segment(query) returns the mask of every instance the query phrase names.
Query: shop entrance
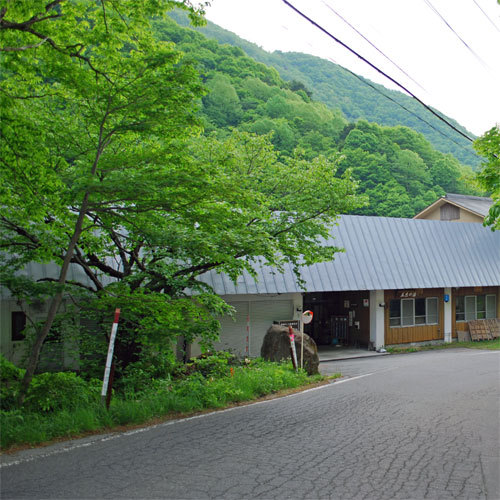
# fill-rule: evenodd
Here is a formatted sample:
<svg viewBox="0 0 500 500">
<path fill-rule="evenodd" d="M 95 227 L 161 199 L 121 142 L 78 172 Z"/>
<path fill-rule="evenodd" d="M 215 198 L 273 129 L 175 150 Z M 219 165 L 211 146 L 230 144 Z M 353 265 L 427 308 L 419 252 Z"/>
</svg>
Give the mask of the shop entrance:
<svg viewBox="0 0 500 500">
<path fill-rule="evenodd" d="M 370 338 L 369 291 L 362 292 L 328 292 L 306 293 L 303 302 L 304 310 L 311 310 L 313 314 L 313 321 L 304 328 L 305 332 L 313 338 L 318 346 L 333 346 L 338 345 L 345 346 L 368 347 Z"/>
</svg>

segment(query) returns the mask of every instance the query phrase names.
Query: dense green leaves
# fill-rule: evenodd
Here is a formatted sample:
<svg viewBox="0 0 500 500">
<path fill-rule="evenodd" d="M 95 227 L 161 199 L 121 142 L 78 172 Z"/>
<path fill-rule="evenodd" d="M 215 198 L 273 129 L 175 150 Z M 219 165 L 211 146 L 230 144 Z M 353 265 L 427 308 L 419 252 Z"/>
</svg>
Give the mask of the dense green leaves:
<svg viewBox="0 0 500 500">
<path fill-rule="evenodd" d="M 493 200 L 493 204 L 485 221 L 485 225 L 490 225 L 493 230 L 500 229 L 500 127 L 497 125 L 488 131 L 474 143 L 475 150 L 485 159 L 482 170 L 478 174 L 478 181 L 482 187 L 490 193 Z"/>
<path fill-rule="evenodd" d="M 403 125 L 421 133 L 434 148 L 446 154 L 450 153 L 462 163 L 477 168 L 480 160 L 467 140 L 449 129 L 445 124 L 410 97 L 397 91 L 391 90 L 357 75 L 334 63 L 308 54 L 276 51 L 271 53 L 209 22 L 205 26 L 199 29 L 202 33 L 223 43 L 239 47 L 248 55 L 258 61 L 276 69 L 281 77 L 287 81 L 287 86 L 294 90 L 302 88 L 307 89 L 306 95 L 324 103 L 331 108 L 341 110 L 346 119 L 352 121 L 363 119 L 378 123 L 384 126 L 394 126 Z M 170 15 L 185 26 L 187 21 L 181 12 L 172 12 Z M 473 135 L 448 116 L 449 121 L 460 130 L 472 137 Z M 392 101 L 381 95 L 386 94 Z M 418 119 L 415 114 L 423 119 Z"/>
<path fill-rule="evenodd" d="M 266 107 L 251 94 L 251 83 L 243 93 L 242 83 L 251 81 L 259 93 L 268 89 L 285 102 L 287 118 L 297 114 L 297 130 L 312 131 L 317 121 L 324 127 L 338 117 L 323 105 L 306 103 L 303 95 L 274 86 L 279 80 L 275 71 L 250 61 L 241 50 L 226 46 L 215 64 L 226 72 L 200 75 L 207 81 L 205 90 L 190 58 L 182 55 L 157 19 L 159 40 L 153 37 L 148 18 L 152 14 L 177 3 L 124 3 L 120 12 L 107 4 L 61 1 L 45 33 L 53 42 L 29 49 L 29 39 L 15 29 L 7 30 L 6 42 L 23 50 L 6 52 L 3 62 L 7 73 L 1 84 L 4 109 L 1 174 L 0 247 L 3 252 L 2 281 L 18 297 L 26 298 L 38 287 L 13 275 L 29 261 L 60 264 L 62 270 L 55 286 L 37 290 L 37 297 L 54 294 L 45 324 L 38 330 L 24 383 L 26 389 L 64 293 L 72 297 L 95 332 L 106 333 L 111 310 L 122 308 L 122 334 L 116 349 L 120 359 L 119 372 L 145 354 L 171 352 L 181 335 L 188 342 L 198 338 L 203 344 L 215 339 L 218 325 L 214 318 L 230 309 L 196 278 L 210 269 L 224 271 L 235 280 L 245 270 L 253 274 L 253 264 L 260 258 L 280 268 L 289 261 L 294 267 L 331 258 L 337 249 L 320 245 L 338 213 L 350 211 L 360 204 L 349 169 L 337 176 L 336 155 L 309 157 L 293 150 L 297 138 L 277 105 L 276 123 L 283 126 L 272 139 L 287 146 L 287 154 L 276 153 L 268 137 L 230 131 L 229 127 L 240 124 L 243 115 Z M 11 18 L 29 19 L 44 6 L 34 1 L 33 11 L 7 10 Z M 105 353 L 105 336 L 91 348 L 94 360 Z M 202 120 L 223 134 L 200 137 Z M 80 278 L 67 275 L 70 264 L 81 268 Z M 68 44 L 81 44 L 75 56 Z M 203 103 L 203 115 L 196 113 Z"/>
<path fill-rule="evenodd" d="M 105 335 L 111 310 L 122 308 L 123 333 L 117 346 L 122 374 L 138 359 L 171 352 L 180 337 L 188 342 L 197 339 L 206 344 L 216 337 L 218 325 L 214 318 L 229 311 L 229 307 L 197 278 L 209 270 L 223 271 L 235 280 L 244 270 L 253 274 L 255 262 L 264 261 L 280 269 L 288 262 L 294 267 L 330 259 L 339 248 L 321 246 L 338 213 L 358 213 L 410 217 L 448 189 L 467 192 L 463 167 L 453 157 L 435 151 L 421 135 L 404 127 L 384 127 L 361 120 L 350 125 L 341 112 L 311 99 L 311 92 L 299 81 L 285 83 L 275 70 L 252 60 L 239 48 L 221 45 L 160 16 L 166 9 L 179 5 L 196 17 L 188 2 L 157 1 L 112 3 L 61 0 L 49 3 L 34 0 L 9 6 L 0 22 L 3 72 L 0 84 L 2 110 L 0 240 L 2 281 L 20 299 L 54 297 L 46 322 L 35 344 L 35 353 L 47 335 L 64 293 L 79 304 L 80 312 L 95 327 L 79 346 L 92 346 L 82 354 L 82 363 L 93 362 L 106 354 Z M 30 261 L 58 263 L 62 270 L 57 283 L 34 284 L 14 274 Z M 83 271 L 78 279 L 66 275 L 70 264 Z M 357 187 L 372 200 L 370 206 L 354 193 Z"/>
<path fill-rule="evenodd" d="M 326 62 L 311 58 L 307 77 L 297 70 L 299 61 L 304 63 L 309 56 L 293 54 L 268 54 L 258 50 L 253 54 L 250 45 L 210 24 L 202 30 L 230 44 L 241 43 L 246 52 L 260 58 L 257 53 L 267 54 L 266 62 L 276 65 L 291 82 L 286 82 L 277 78 L 272 82 L 262 71 L 262 64 L 250 61 L 244 53 L 234 47 L 222 46 L 189 29 L 184 29 L 167 20 L 155 25 L 163 37 L 175 39 L 179 47 L 194 61 L 212 90 L 203 100 L 201 114 L 207 132 L 215 132 L 223 138 L 232 127 L 262 135 L 271 134 L 271 140 L 281 157 L 291 157 L 297 147 L 305 159 L 312 159 L 319 155 L 334 157 L 340 152 L 344 155 L 339 172 L 349 168 L 359 183 L 359 191 L 370 196 L 369 204 L 356 212 L 371 215 L 411 217 L 445 193 L 481 194 L 471 186 L 472 171 L 450 154 L 444 154 L 434 148 L 422 134 L 404 126 L 386 127 L 360 119 L 350 125 L 340 109 L 333 110 L 310 98 L 315 96 L 300 79 L 317 90 L 319 78 L 328 87 L 330 96 L 341 101 L 325 101 L 343 110 L 349 118 L 364 116 L 374 118 L 367 110 L 379 110 L 386 117 L 388 110 L 393 114 L 391 124 L 405 121 L 399 112 L 394 115 L 394 109 L 387 105 L 388 101 L 372 103 L 375 108 L 367 105 L 367 87 L 343 70 L 323 75 L 319 65 Z M 352 99 L 346 110 L 341 92 L 356 94 L 356 103 Z M 291 61 L 285 68 L 276 61 L 281 57 Z M 359 110 L 353 114 L 351 106 L 360 106 Z M 235 67 L 245 68 L 240 72 L 234 71 Z M 320 91 L 318 98 L 325 99 Z"/>
</svg>

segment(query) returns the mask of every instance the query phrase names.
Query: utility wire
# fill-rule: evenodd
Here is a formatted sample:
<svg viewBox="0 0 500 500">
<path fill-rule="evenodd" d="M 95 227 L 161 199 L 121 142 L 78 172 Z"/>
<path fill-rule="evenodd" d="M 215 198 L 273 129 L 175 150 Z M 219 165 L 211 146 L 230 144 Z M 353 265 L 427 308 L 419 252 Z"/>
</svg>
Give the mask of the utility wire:
<svg viewBox="0 0 500 500">
<path fill-rule="evenodd" d="M 485 68 L 491 71 L 491 69 L 483 60 L 452 27 L 430 1 L 431 0 L 423 0 L 428 7 L 437 15 L 454 34 L 464 45 Z"/>
<path fill-rule="evenodd" d="M 409 90 L 393 78 L 384 72 L 368 60 L 346 44 L 333 35 L 328 31 L 293 5 L 287 0 L 282 0 L 286 5 L 318 29 L 352 53 L 375 70 L 400 88 L 423 106 L 440 120 L 447 124 L 451 128 L 470 142 L 474 142 L 472 138 L 457 128 L 420 99 Z"/>
<path fill-rule="evenodd" d="M 366 37 L 348 21 L 338 12 L 324 1 L 323 0 L 323 4 L 329 9 L 346 24 L 367 42 L 371 46 L 376 50 L 386 59 L 391 63 L 419 87 L 426 92 L 426 89 L 424 88 L 396 63 L 373 43 Z"/>
<path fill-rule="evenodd" d="M 500 32 L 500 28 L 498 28 L 498 27 L 486 13 L 477 2 L 476 0 L 472 0 L 481 11 L 484 15 L 494 27 L 498 32 Z"/>
<path fill-rule="evenodd" d="M 357 74 L 347 68 L 342 68 L 363 83 L 367 85 L 387 99 L 391 101 L 427 125 L 434 130 L 466 151 L 469 151 L 464 145 L 456 141 L 452 138 L 439 129 L 434 126 L 429 122 L 405 106 L 383 92 L 373 84 L 364 78 Z M 329 59 L 336 64 L 337 64 L 333 59 Z"/>
</svg>

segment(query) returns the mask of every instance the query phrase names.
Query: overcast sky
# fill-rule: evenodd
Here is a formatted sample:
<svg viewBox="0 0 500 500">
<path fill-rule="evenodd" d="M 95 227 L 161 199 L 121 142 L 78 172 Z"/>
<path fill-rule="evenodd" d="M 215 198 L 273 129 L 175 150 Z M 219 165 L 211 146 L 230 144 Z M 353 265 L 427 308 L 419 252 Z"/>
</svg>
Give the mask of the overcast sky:
<svg viewBox="0 0 500 500">
<path fill-rule="evenodd" d="M 500 121 L 500 5 L 494 0 L 290 0 L 288 1 L 339 39 L 407 88 L 423 101 L 456 120 L 476 135 L 480 135 Z M 390 88 L 396 88 L 390 82 L 298 15 L 281 0 L 211 0 L 212 5 L 207 9 L 207 19 L 270 51 L 277 50 L 310 53 L 335 62 Z M 391 63 L 348 25 L 345 20 L 402 69 L 407 75 Z"/>
</svg>

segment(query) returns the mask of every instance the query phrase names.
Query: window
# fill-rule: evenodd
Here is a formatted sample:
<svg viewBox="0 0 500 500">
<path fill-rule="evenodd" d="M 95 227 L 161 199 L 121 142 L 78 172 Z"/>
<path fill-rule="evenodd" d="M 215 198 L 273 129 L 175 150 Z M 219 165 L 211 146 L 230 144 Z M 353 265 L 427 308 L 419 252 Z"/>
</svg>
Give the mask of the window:
<svg viewBox="0 0 500 500">
<path fill-rule="evenodd" d="M 484 316 L 488 319 L 496 318 L 497 317 L 496 304 L 496 295 L 486 295 L 486 316 Z"/>
<path fill-rule="evenodd" d="M 438 316 L 439 318 L 438 309 L 438 297 L 430 297 L 426 299 L 426 324 L 438 324 Z"/>
<path fill-rule="evenodd" d="M 390 301 L 389 320 L 390 327 L 428 325 L 439 324 L 438 306 L 439 302 L 437 297 L 430 297 L 428 298 L 406 299 L 398 299 Z"/>
<path fill-rule="evenodd" d="M 409 326 L 414 324 L 414 299 L 402 299 L 401 302 L 402 319 L 401 326 Z"/>
<path fill-rule="evenodd" d="M 496 318 L 497 314 L 496 309 L 496 295 L 481 295 L 457 296 L 456 301 L 456 322 L 467 321 L 478 319 L 485 319 Z"/>
<path fill-rule="evenodd" d="M 461 219 L 460 218 L 460 211 L 459 207 L 450 204 L 446 204 L 440 207 L 440 219 L 444 221 L 457 220 Z"/>
<path fill-rule="evenodd" d="M 476 297 L 476 319 L 485 319 L 486 315 L 486 304 L 485 295 L 481 295 Z"/>
<path fill-rule="evenodd" d="M 25 336 L 23 332 L 26 326 L 26 316 L 24 312 L 20 311 L 14 311 L 11 315 L 11 341 L 20 341 L 25 339 Z"/>
<path fill-rule="evenodd" d="M 415 323 L 416 325 L 425 324 L 426 322 L 426 303 L 425 299 L 421 298 L 419 299 L 415 299 Z"/>
<path fill-rule="evenodd" d="M 391 300 L 390 303 L 390 326 L 400 326 L 401 324 L 401 310 L 400 301 L 398 300 Z"/>
<path fill-rule="evenodd" d="M 474 296 L 466 296 L 465 299 L 465 321 L 468 321 L 476 319 L 476 297 Z"/>
</svg>

